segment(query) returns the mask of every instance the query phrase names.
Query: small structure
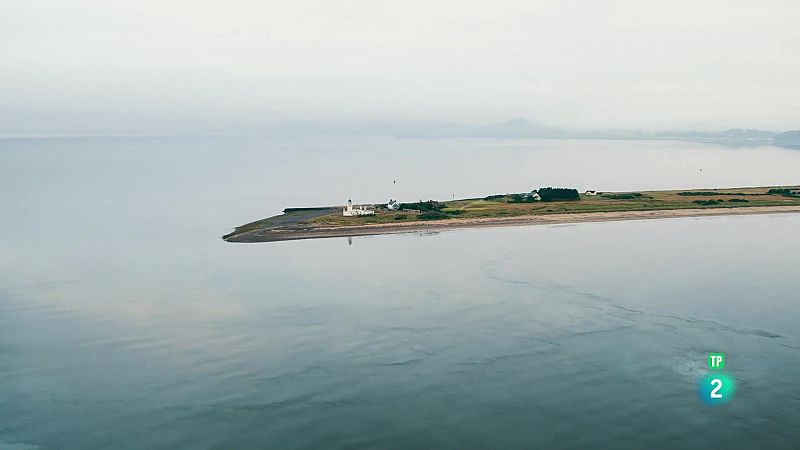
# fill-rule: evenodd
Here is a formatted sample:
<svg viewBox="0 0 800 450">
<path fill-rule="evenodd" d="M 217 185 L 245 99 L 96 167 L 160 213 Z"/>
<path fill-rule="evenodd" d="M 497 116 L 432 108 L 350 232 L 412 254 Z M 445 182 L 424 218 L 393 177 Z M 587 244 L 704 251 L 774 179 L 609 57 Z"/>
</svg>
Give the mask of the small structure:
<svg viewBox="0 0 800 450">
<path fill-rule="evenodd" d="M 595 196 L 599 194 L 597 191 L 591 190 L 587 190 L 585 193 L 585 195 L 590 196 Z"/>
<path fill-rule="evenodd" d="M 390 199 L 386 206 L 387 208 L 388 209 L 392 211 L 396 211 L 400 209 L 400 205 L 396 200 L 392 199 Z"/>
<path fill-rule="evenodd" d="M 534 190 L 529 193 L 524 194 L 524 196 L 525 200 L 530 201 L 541 201 L 541 197 L 537 190 Z"/>
<path fill-rule="evenodd" d="M 352 200 L 348 199 L 347 205 L 342 212 L 343 216 L 353 216 L 372 215 L 375 213 L 373 205 L 353 205 Z"/>
</svg>

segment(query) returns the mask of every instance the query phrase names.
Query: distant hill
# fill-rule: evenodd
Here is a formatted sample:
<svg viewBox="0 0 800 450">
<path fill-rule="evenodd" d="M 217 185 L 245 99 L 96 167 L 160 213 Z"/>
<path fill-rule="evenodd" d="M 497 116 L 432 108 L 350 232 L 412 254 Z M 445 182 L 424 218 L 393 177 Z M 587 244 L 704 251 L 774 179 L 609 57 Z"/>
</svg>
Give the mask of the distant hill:
<svg viewBox="0 0 800 450">
<path fill-rule="evenodd" d="M 775 144 L 785 146 L 796 147 L 800 147 L 800 130 L 791 130 L 779 134 L 774 137 Z"/>
<path fill-rule="evenodd" d="M 732 146 L 765 145 L 778 145 L 786 147 L 800 147 L 800 130 L 787 131 L 782 133 L 752 128 L 734 128 L 716 131 L 675 130 L 656 132 L 647 132 L 635 129 L 567 129 L 550 126 L 523 118 L 515 118 L 504 122 L 482 125 L 468 125 L 455 123 L 426 121 L 390 122 L 358 122 L 322 123 L 306 122 L 285 124 L 276 130 L 283 132 L 335 134 L 378 135 L 413 138 L 498 138 L 521 139 L 585 139 L 608 140 L 672 140 L 715 143 Z"/>
<path fill-rule="evenodd" d="M 418 134 L 458 137 L 552 139 L 594 139 L 625 140 L 654 139 L 668 139 L 694 141 L 714 142 L 731 145 L 767 145 L 772 144 L 778 133 L 766 130 L 735 128 L 718 131 L 694 131 L 678 130 L 650 133 L 639 130 L 612 129 L 582 130 L 564 129 L 550 126 L 520 118 L 516 118 L 505 122 L 480 126 L 465 126 L 428 124 L 428 127 L 423 129 L 412 127 L 404 130 L 406 135 Z M 783 138 L 788 142 L 797 142 L 797 137 L 789 135 Z"/>
<path fill-rule="evenodd" d="M 652 136 L 653 138 L 664 139 L 695 140 L 708 140 L 732 143 L 770 143 L 776 134 L 775 132 L 756 129 L 748 129 L 735 128 L 719 131 L 670 131 L 655 133 Z"/>
<path fill-rule="evenodd" d="M 516 118 L 505 122 L 472 128 L 468 133 L 473 136 L 478 137 L 511 138 L 547 138 L 564 137 L 565 131 L 554 127 L 549 127 L 538 123 L 534 123 L 522 118 Z"/>
</svg>

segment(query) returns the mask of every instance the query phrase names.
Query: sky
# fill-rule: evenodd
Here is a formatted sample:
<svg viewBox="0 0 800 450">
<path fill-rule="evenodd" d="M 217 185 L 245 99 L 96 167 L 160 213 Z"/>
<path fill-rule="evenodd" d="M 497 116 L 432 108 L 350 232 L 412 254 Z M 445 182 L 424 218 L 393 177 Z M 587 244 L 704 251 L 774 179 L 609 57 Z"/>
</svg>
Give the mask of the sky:
<svg viewBox="0 0 800 450">
<path fill-rule="evenodd" d="M 800 2 L 793 0 L 585 0 L 494 0 L 490 1 L 410 0 L 224 0 L 1 0 L 0 5 L 0 132 L 137 132 L 204 129 L 223 130 L 257 130 L 287 123 L 442 122 L 469 124 L 495 123 L 518 117 L 558 127 L 577 129 L 614 128 L 711 130 L 732 127 L 756 127 L 775 130 L 800 129 Z"/>
</svg>

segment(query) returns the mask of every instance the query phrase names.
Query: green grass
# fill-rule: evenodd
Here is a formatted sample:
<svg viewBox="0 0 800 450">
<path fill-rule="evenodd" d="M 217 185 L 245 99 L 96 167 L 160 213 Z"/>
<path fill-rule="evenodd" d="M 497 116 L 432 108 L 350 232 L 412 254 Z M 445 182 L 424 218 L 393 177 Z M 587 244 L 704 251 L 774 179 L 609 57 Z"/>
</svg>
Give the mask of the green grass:
<svg viewBox="0 0 800 450">
<path fill-rule="evenodd" d="M 762 206 L 779 206 L 800 205 L 800 196 L 792 193 L 797 187 L 779 187 L 739 188 L 689 191 L 685 190 L 637 192 L 608 192 L 595 196 L 581 195 L 579 201 L 524 202 L 514 203 L 512 194 L 488 196 L 484 198 L 463 199 L 443 202 L 424 202 L 414 205 L 427 207 L 419 213 L 406 211 L 393 211 L 379 208 L 374 215 L 351 217 L 342 217 L 340 207 L 332 207 L 327 211 L 298 210 L 252 222 L 238 227 L 224 238 L 255 231 L 309 227 L 330 227 L 411 222 L 423 220 L 430 221 L 439 221 L 458 218 L 466 219 L 576 213 L 667 210 L 691 208 L 728 208 Z"/>
<path fill-rule="evenodd" d="M 422 220 L 446 220 L 452 218 L 481 218 L 576 213 L 663 210 L 694 208 L 727 208 L 765 206 L 800 205 L 800 196 L 786 196 L 786 190 L 795 188 L 765 188 L 743 188 L 694 191 L 655 191 L 607 193 L 596 196 L 581 195 L 579 201 L 564 201 L 521 203 L 513 203 L 511 195 L 495 195 L 480 199 L 468 199 L 447 201 L 445 207 L 439 211 L 422 212 L 422 214 L 399 211 L 378 210 L 375 215 L 356 217 L 344 217 L 337 213 L 313 219 L 310 223 L 317 226 L 349 226 L 365 224 L 401 223 Z"/>
</svg>

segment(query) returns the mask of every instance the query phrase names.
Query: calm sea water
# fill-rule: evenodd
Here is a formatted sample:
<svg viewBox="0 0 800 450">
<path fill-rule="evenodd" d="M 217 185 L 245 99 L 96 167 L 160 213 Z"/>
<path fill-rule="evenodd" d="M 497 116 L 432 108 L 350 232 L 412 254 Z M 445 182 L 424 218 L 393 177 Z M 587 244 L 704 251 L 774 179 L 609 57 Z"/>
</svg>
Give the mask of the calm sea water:
<svg viewBox="0 0 800 450">
<path fill-rule="evenodd" d="M 113 139 L 0 139 L 0 449 L 432 448 L 784 448 L 800 447 L 800 328 L 798 268 L 800 215 L 680 219 L 492 229 L 261 244 L 228 244 L 218 238 L 236 225 L 276 213 L 286 206 L 382 200 L 479 196 L 554 185 L 604 190 L 710 187 L 800 183 L 800 152 L 770 147 L 732 148 L 672 142 L 234 138 L 121 138 Z M 726 352 L 728 372 L 737 380 L 736 396 L 727 406 L 709 407 L 699 401 L 695 390 L 709 351 Z"/>
</svg>

